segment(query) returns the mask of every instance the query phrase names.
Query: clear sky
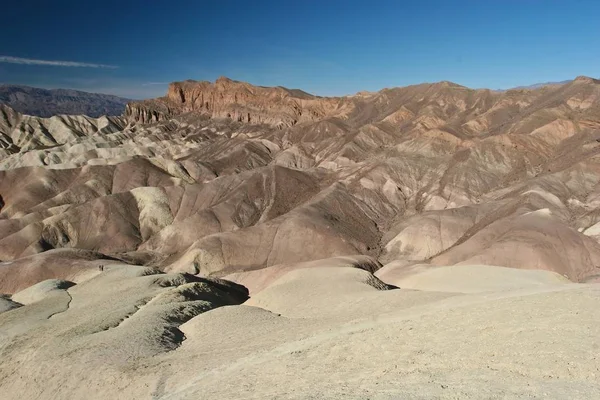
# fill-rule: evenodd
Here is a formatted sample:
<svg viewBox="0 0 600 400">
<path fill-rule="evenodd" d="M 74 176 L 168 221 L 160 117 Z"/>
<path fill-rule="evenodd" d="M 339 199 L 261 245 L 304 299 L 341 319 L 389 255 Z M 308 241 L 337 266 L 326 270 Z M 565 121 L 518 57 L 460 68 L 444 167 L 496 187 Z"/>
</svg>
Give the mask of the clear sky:
<svg viewBox="0 0 600 400">
<path fill-rule="evenodd" d="M 213 80 L 222 75 L 260 85 L 299 88 L 319 95 L 339 95 L 424 82 L 447 80 L 475 88 L 485 87 L 495 89 L 570 79 L 578 75 L 600 76 L 600 0 L 440 0 L 436 1 L 320 0 L 213 0 L 160 0 L 46 1 L 16 0 L 3 3 L 0 22 L 0 81 L 50 88 L 60 87 L 108 93 L 135 98 L 153 97 L 165 94 L 167 82 L 186 79 Z"/>
</svg>

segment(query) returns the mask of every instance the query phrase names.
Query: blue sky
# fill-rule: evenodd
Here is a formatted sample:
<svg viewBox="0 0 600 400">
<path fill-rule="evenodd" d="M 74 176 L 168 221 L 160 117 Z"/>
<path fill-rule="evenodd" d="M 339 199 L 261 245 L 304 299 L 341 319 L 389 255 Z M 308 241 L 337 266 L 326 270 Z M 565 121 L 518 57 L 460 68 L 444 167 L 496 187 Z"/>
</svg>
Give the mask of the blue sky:
<svg viewBox="0 0 600 400">
<path fill-rule="evenodd" d="M 566 80 L 579 75 L 600 76 L 600 1 L 511 0 L 417 1 L 291 0 L 139 1 L 34 1 L 20 0 L 3 5 L 0 29 L 0 82 L 51 88 L 61 87 L 115 94 L 135 98 L 156 97 L 166 92 L 166 82 L 186 79 L 213 80 L 222 75 L 260 85 L 299 88 L 320 95 L 340 95 L 425 82 L 448 80 L 471 87 L 505 88 L 541 82 Z M 50 65 L 43 61 L 62 61 Z"/>
</svg>

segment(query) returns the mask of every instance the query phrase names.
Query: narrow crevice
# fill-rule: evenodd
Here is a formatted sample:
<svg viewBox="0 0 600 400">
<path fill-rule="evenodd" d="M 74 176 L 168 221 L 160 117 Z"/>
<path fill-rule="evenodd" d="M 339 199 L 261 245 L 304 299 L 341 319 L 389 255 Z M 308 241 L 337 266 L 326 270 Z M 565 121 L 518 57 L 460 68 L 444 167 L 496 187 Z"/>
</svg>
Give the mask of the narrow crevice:
<svg viewBox="0 0 600 400">
<path fill-rule="evenodd" d="M 69 298 L 67 302 L 66 307 L 62 310 L 55 312 L 48 316 L 47 319 L 49 319 L 58 314 L 64 313 L 65 312 L 69 310 L 70 306 L 71 303 L 73 299 L 71 295 L 68 291 L 69 290 L 64 290 L 65 293 Z"/>
</svg>

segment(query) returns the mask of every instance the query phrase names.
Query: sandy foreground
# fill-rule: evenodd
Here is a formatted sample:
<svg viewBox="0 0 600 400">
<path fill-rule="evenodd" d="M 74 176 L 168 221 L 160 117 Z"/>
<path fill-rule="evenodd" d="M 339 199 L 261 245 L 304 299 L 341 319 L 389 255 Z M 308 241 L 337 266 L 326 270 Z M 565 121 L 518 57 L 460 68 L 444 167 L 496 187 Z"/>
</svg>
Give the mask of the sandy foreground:
<svg viewBox="0 0 600 400">
<path fill-rule="evenodd" d="M 112 264 L 92 278 L 73 286 L 57 280 L 44 281 L 11 297 L 23 306 L 0 313 L 0 391 L 2 399 L 343 399 L 478 399 L 513 398 L 586 399 L 600 398 L 600 284 L 572 284 L 556 273 L 485 266 L 458 266 L 423 269 L 413 268 L 411 273 L 393 274 L 385 267 L 375 274 L 390 278 L 386 283 L 367 271 L 353 266 L 351 258 L 324 260 L 307 268 L 291 268 L 269 283 L 259 272 L 236 277 L 243 284 L 261 283 L 248 300 L 243 287 L 221 280 L 200 279 L 188 274 L 164 274 L 149 268 Z M 4 297 L 0 306 L 6 309 L 11 300 Z"/>
</svg>

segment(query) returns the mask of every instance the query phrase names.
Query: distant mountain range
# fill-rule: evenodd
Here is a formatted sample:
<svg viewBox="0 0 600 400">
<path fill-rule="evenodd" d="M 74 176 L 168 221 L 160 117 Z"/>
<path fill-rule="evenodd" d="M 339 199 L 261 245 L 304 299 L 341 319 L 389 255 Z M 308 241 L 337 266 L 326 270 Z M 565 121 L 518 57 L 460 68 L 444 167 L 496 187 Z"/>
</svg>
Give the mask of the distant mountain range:
<svg viewBox="0 0 600 400">
<path fill-rule="evenodd" d="M 0 85 L 0 102 L 9 106 L 20 113 L 42 117 L 48 117 L 61 114 L 76 115 L 86 115 L 94 118 L 105 115 L 110 116 L 121 115 L 125 109 L 125 105 L 132 100 L 112 95 L 94 93 L 65 89 L 44 89 L 18 85 Z"/>
<path fill-rule="evenodd" d="M 516 89 L 537 89 L 546 86 L 551 86 L 567 84 L 573 80 L 564 80 L 566 81 L 554 82 L 548 82 L 532 84 L 533 85 L 521 86 L 511 88 L 511 90 Z"/>
<path fill-rule="evenodd" d="M 95 118 L 102 116 L 115 116 L 122 115 L 127 104 L 133 100 L 112 95 L 80 91 L 68 89 L 44 89 L 21 85 L 14 85 L 0 84 L 0 104 L 6 104 L 16 111 L 23 114 L 47 118 L 56 115 L 84 115 Z M 515 87 L 508 89 L 497 89 L 496 92 L 519 89 L 536 89 L 546 86 L 562 85 L 571 82 L 571 80 L 556 82 L 547 82 Z"/>
</svg>

